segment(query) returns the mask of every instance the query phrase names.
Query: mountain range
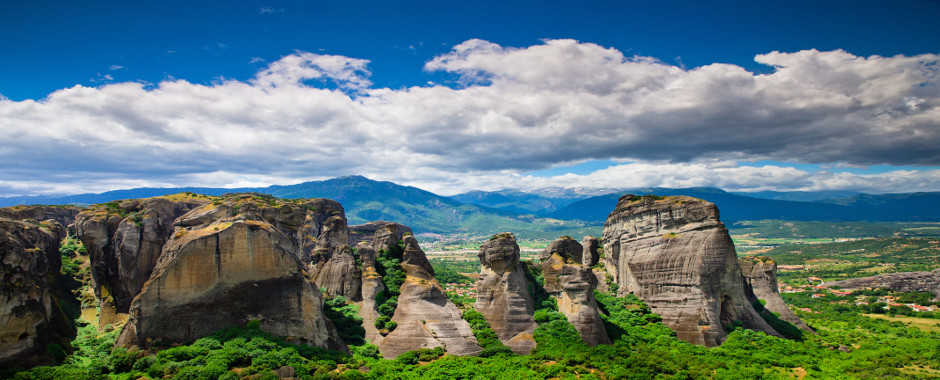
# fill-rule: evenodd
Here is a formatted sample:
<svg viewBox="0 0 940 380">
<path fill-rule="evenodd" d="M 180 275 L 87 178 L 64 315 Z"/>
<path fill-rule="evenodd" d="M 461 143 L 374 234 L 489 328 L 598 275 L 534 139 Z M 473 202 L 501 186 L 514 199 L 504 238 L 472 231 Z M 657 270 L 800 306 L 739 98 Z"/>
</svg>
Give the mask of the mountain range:
<svg viewBox="0 0 940 380">
<path fill-rule="evenodd" d="M 184 192 L 214 195 L 236 192 L 253 192 L 269 194 L 281 198 L 329 198 L 340 202 L 345 207 L 350 225 L 375 220 L 397 221 L 412 227 L 416 232 L 485 234 L 515 230 L 520 233 L 559 232 L 601 225 L 623 194 L 685 195 L 707 200 L 716 204 L 721 212 L 721 219 L 730 225 L 737 221 L 773 219 L 807 221 L 940 221 L 940 192 L 928 192 L 897 194 L 869 194 L 839 191 L 734 193 L 715 188 L 649 188 L 627 189 L 577 188 L 550 188 L 528 191 L 510 189 L 497 191 L 473 191 L 446 197 L 414 187 L 373 180 L 360 176 L 347 176 L 327 180 L 306 182 L 294 185 L 244 188 L 142 188 L 111 191 L 98 194 L 82 194 L 56 197 L 30 196 L 0 198 L 0 207 L 22 204 L 65 204 L 86 205 L 122 199 L 142 198 Z"/>
</svg>

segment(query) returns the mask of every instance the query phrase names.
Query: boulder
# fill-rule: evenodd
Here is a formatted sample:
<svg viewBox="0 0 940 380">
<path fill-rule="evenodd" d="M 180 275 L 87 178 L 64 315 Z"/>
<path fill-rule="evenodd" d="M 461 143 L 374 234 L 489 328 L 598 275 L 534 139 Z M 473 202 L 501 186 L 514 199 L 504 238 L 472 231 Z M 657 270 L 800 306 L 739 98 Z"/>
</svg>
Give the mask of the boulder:
<svg viewBox="0 0 940 380">
<path fill-rule="evenodd" d="M 554 240 L 540 257 L 546 257 L 542 262 L 542 273 L 545 284 L 545 290 L 556 299 L 559 311 L 563 313 L 576 329 L 584 342 L 592 346 L 611 343 L 599 313 L 599 309 L 595 300 L 593 292 L 597 285 L 597 280 L 591 268 L 583 266 L 580 259 L 583 249 L 578 242 L 569 237 L 564 237 Z"/>
<path fill-rule="evenodd" d="M 399 234 L 412 233 L 412 230 L 408 227 L 397 223 L 385 221 L 373 221 L 364 224 L 349 226 L 349 245 L 354 246 L 358 245 L 361 242 L 367 242 L 371 244 L 373 242 L 375 233 L 381 228 L 392 223 Z"/>
<path fill-rule="evenodd" d="M 59 250 L 60 240 L 66 236 L 65 228 L 58 222 L 52 219 L 42 222 L 14 220 L 0 217 L 0 369 L 16 366 L 26 367 L 43 364 L 52 364 L 53 359 L 48 348 L 58 346 L 63 354 L 71 349 L 69 342 L 76 333 L 61 307 L 59 287 L 57 279 L 61 265 Z"/>
<path fill-rule="evenodd" d="M 741 257 L 739 261 L 745 281 L 752 291 L 755 298 L 767 302 L 763 306 L 772 312 L 779 314 L 779 318 L 796 326 L 804 331 L 813 332 L 813 330 L 800 319 L 786 304 L 782 299 L 779 294 L 776 272 L 777 270 L 777 265 L 772 259 L 765 257 Z"/>
<path fill-rule="evenodd" d="M 405 234 L 411 232 L 410 228 L 409 228 L 397 223 L 389 223 L 383 225 L 375 230 L 372 241 L 372 247 L 377 254 L 383 251 L 390 252 L 398 248 L 398 243 L 402 240 Z"/>
<path fill-rule="evenodd" d="M 577 241 L 569 236 L 564 236 L 551 242 L 548 247 L 541 252 L 539 256 L 539 261 L 545 261 L 550 257 L 552 253 L 560 253 L 565 257 L 570 259 L 573 263 L 582 264 L 582 257 L 584 249 L 582 245 Z"/>
<path fill-rule="evenodd" d="M 717 207 L 710 202 L 685 196 L 673 196 L 667 197 L 626 195 L 620 199 L 616 208 L 609 216 L 604 226 L 605 267 L 619 286 L 619 294 L 635 294 L 650 306 L 652 310 L 663 318 L 663 322 L 675 331 L 678 338 L 700 345 L 718 346 L 727 336 L 726 328 L 740 322 L 743 327 L 779 336 L 754 309 L 745 291 L 745 283 L 732 242 L 727 230 L 720 221 Z"/>
<path fill-rule="evenodd" d="M 227 195 L 220 204 L 206 204 L 177 219 L 175 232 L 167 243 L 153 273 L 131 305 L 129 320 L 116 345 L 149 347 L 156 342 L 167 344 L 189 342 L 228 327 L 243 326 L 253 320 L 259 320 L 261 329 L 295 342 L 345 351 L 346 347 L 323 312 L 320 292 L 306 273 L 300 254 L 302 245 L 299 231 L 303 230 L 307 212 L 303 207 L 290 202 L 253 194 Z"/>
<path fill-rule="evenodd" d="M 468 323 L 462 319 L 461 312 L 446 296 L 441 286 L 433 276 L 434 272 L 415 238 L 409 235 L 403 238 L 405 247 L 401 266 L 406 275 L 392 320 L 397 323 L 397 328 L 388 334 L 385 338 L 373 343 L 378 346 L 383 356 L 393 358 L 405 352 L 422 348 L 444 347 L 447 353 L 457 355 L 475 355 L 482 351 Z M 388 239 L 377 234 L 375 240 Z"/>
<path fill-rule="evenodd" d="M 481 263 L 481 271 L 477 286 L 477 298 L 474 306 L 484 317 L 496 333 L 501 342 L 518 354 L 528 354 L 536 345 L 533 335 L 536 324 L 533 319 L 534 307 L 534 300 L 528 289 L 530 285 L 526 279 L 524 270 L 520 261 L 520 251 L 513 233 L 502 233 L 496 235 L 482 246 L 478 255 Z"/>
<path fill-rule="evenodd" d="M 196 207 L 208 203 L 210 199 L 178 194 L 171 196 L 120 201 L 93 206 L 79 213 L 75 219 L 76 234 L 88 250 L 95 294 L 102 304 L 101 316 L 112 316 L 116 313 L 127 313 L 134 297 L 138 294 L 153 271 L 164 245 L 174 230 L 173 221 Z M 102 325 L 117 322 L 109 318 L 102 318 Z"/>
<path fill-rule="evenodd" d="M 599 262 L 599 255 L 598 251 L 599 243 L 597 238 L 593 236 L 588 235 L 583 237 L 581 244 L 583 246 L 582 261 L 582 265 L 588 267 L 592 267 Z"/>
</svg>

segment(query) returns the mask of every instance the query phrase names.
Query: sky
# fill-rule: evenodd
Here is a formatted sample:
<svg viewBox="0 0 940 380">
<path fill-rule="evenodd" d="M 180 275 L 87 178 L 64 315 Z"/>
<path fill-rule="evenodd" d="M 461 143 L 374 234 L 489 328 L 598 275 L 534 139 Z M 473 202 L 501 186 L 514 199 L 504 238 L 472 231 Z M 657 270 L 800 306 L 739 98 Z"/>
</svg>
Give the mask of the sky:
<svg viewBox="0 0 940 380">
<path fill-rule="evenodd" d="M 449 195 L 471 190 L 530 189 L 545 187 L 718 187 L 732 191 L 793 191 L 846 190 L 876 193 L 940 190 L 940 0 L 832 1 L 577 1 L 400 1 L 92 1 L 0 0 L 0 196 L 72 194 L 141 187 L 286 185 L 347 175 L 362 175 Z"/>
</svg>

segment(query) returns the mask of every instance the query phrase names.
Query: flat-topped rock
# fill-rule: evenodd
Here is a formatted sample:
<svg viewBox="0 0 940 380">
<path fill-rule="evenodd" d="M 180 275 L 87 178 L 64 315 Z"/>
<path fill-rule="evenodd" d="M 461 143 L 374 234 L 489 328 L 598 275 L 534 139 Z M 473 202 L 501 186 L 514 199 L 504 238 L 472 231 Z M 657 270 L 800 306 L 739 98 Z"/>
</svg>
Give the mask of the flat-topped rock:
<svg viewBox="0 0 940 380">
<path fill-rule="evenodd" d="M 96 298 L 102 301 L 102 316 L 128 312 L 133 298 L 139 293 L 155 267 L 164 246 L 174 230 L 173 224 L 176 219 L 195 208 L 210 202 L 209 198 L 193 197 L 185 194 L 161 197 L 117 201 L 93 206 L 79 213 L 75 219 L 76 234 L 88 250 Z M 101 320 L 102 324 L 114 323 L 114 320 Z"/>
<path fill-rule="evenodd" d="M 117 344 L 123 346 L 149 346 L 155 342 L 168 344 L 192 341 L 224 328 L 243 325 L 252 320 L 260 320 L 261 329 L 292 341 L 345 351 L 346 347 L 322 312 L 322 299 L 319 291 L 307 275 L 300 256 L 301 244 L 299 231 L 303 230 L 307 210 L 299 204 L 250 194 L 229 195 L 219 204 L 208 204 L 193 210 L 177 220 L 175 233 L 167 243 L 152 275 L 132 304 L 130 320 L 122 332 Z"/>
<path fill-rule="evenodd" d="M 887 288 L 895 291 L 908 292 L 928 292 L 932 293 L 936 296 L 933 301 L 940 301 L 940 269 L 936 269 L 932 271 L 903 272 L 829 282 L 822 284 L 825 287 L 837 287 L 847 290 L 855 290 L 865 288 Z"/>
<path fill-rule="evenodd" d="M 746 328 L 780 336 L 756 311 L 747 297 L 744 280 L 731 239 L 726 228 L 720 221 L 718 209 L 713 203 L 685 196 L 664 197 L 628 195 L 620 198 L 617 206 L 605 222 L 603 239 L 605 255 L 605 267 L 619 286 L 619 295 L 635 294 L 650 306 L 652 310 L 663 318 L 663 322 L 675 331 L 679 338 L 695 344 L 714 346 L 721 344 L 727 335 L 726 328 L 738 321 Z"/>
</svg>

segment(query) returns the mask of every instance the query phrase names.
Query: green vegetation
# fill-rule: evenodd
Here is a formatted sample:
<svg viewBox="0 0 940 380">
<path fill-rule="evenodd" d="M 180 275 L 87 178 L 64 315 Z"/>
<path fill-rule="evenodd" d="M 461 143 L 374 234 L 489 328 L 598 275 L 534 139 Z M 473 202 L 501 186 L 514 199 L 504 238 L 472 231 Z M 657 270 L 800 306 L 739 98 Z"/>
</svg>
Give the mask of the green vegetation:
<svg viewBox="0 0 940 380">
<path fill-rule="evenodd" d="M 394 246 L 388 253 L 386 250 L 380 250 L 376 260 L 376 271 L 382 276 L 382 280 L 385 286 L 385 290 L 376 295 L 376 302 L 380 315 L 376 320 L 374 324 L 377 329 L 384 335 L 386 335 L 397 327 L 397 322 L 391 321 L 397 305 L 398 297 L 401 293 L 400 288 L 405 279 L 405 274 L 401 266 L 402 255 L 404 251 L 404 246 L 403 241 L 399 241 L 398 245 Z"/>
<path fill-rule="evenodd" d="M 357 346 L 365 344 L 365 330 L 362 326 L 363 320 L 358 314 L 358 307 L 353 304 L 347 304 L 347 299 L 342 296 L 337 296 L 324 302 L 324 313 L 329 320 L 333 323 L 337 330 L 341 339 L 349 345 L 353 345 Z"/>
<path fill-rule="evenodd" d="M 462 314 L 462 318 L 467 321 L 471 328 L 478 343 L 484 350 L 478 355 L 481 357 L 490 357 L 499 354 L 512 354 L 511 349 L 503 344 L 498 338 L 497 334 L 492 329 L 490 325 L 485 319 L 483 315 L 473 308 L 467 308 Z"/>
</svg>

